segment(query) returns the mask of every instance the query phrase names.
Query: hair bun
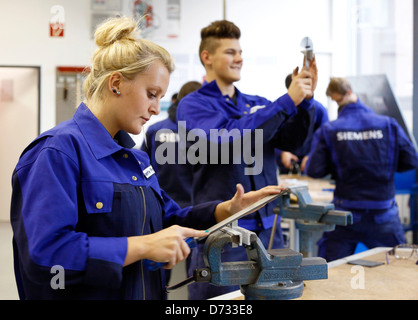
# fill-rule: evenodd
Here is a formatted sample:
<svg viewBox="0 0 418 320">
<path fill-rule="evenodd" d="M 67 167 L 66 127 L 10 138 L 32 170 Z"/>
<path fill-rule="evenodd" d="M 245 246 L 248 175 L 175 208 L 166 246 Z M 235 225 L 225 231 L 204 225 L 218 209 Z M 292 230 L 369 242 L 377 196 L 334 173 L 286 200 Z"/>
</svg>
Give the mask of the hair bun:
<svg viewBox="0 0 418 320">
<path fill-rule="evenodd" d="M 111 18 L 105 21 L 97 27 L 94 35 L 97 46 L 102 47 L 110 46 L 115 42 L 121 40 L 135 40 L 138 33 L 137 28 L 137 24 L 132 19 L 125 17 L 120 17 L 116 18 Z"/>
</svg>

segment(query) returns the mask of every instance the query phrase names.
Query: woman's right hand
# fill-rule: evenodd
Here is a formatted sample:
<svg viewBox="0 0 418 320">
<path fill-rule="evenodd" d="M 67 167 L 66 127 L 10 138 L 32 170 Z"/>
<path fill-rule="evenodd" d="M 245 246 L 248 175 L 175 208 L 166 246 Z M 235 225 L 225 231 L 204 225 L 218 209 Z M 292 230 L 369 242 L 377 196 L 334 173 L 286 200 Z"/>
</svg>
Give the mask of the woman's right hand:
<svg viewBox="0 0 418 320">
<path fill-rule="evenodd" d="M 125 266 L 143 259 L 148 259 L 157 262 L 167 263 L 164 269 L 170 269 L 180 262 L 185 260 L 190 253 L 190 248 L 184 239 L 191 237 L 202 237 L 207 236 L 206 232 L 174 225 L 170 227 L 149 235 L 128 237 L 128 251 L 125 260 Z"/>
</svg>

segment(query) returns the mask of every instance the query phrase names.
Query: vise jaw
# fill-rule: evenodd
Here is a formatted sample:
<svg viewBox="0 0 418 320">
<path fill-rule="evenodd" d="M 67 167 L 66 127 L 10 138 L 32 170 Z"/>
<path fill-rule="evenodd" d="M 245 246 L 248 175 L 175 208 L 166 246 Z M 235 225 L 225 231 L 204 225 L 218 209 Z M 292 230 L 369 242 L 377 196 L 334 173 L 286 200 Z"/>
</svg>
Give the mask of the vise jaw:
<svg viewBox="0 0 418 320">
<path fill-rule="evenodd" d="M 247 300 L 283 300 L 299 298 L 302 294 L 304 285 L 303 281 L 308 280 L 327 279 L 327 262 L 321 258 L 303 258 L 302 254 L 289 249 L 275 249 L 267 252 L 260 239 L 252 232 L 242 228 L 234 226 L 233 228 L 226 227 L 211 234 L 205 242 L 204 251 L 204 258 L 207 268 L 195 270 L 196 281 L 208 281 L 214 285 L 220 286 L 241 285 L 241 291 Z M 227 244 L 242 245 L 246 250 L 249 261 L 221 262 L 222 249 Z"/>
</svg>

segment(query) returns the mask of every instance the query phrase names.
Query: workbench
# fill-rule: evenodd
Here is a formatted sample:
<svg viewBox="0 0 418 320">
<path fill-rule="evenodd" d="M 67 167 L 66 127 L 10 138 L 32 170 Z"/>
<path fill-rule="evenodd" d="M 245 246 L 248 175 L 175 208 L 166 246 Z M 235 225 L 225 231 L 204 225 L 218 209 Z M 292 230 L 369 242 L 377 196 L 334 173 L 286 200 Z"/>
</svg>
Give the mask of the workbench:
<svg viewBox="0 0 418 320">
<path fill-rule="evenodd" d="M 389 264 L 386 264 L 386 252 L 392 248 L 377 248 L 369 250 L 328 263 L 328 280 L 305 281 L 305 286 L 303 294 L 298 300 L 418 300 L 418 265 L 416 265 L 417 258 L 415 257 L 405 260 L 396 260 L 393 256 L 389 256 Z M 384 264 L 379 266 L 370 268 L 368 267 L 359 268 L 359 266 L 348 264 L 348 261 L 356 260 L 363 259 L 373 261 L 384 262 Z M 243 300 L 244 298 L 239 290 L 234 292 L 214 298 L 213 300 Z M 357 281 L 364 270 L 364 289 L 359 286 L 360 282 Z"/>
<path fill-rule="evenodd" d="M 386 252 L 392 248 L 376 248 L 332 262 L 328 264 L 328 280 L 320 280 L 305 283 L 304 295 L 300 299 L 307 300 L 418 300 L 418 265 L 416 264 L 417 258 L 413 257 L 407 260 L 397 260 L 393 256 L 389 256 L 389 264 L 386 264 Z M 358 287 L 358 283 L 354 277 L 359 277 L 359 266 L 348 264 L 348 262 L 357 259 L 362 259 L 380 262 L 384 262 L 383 265 L 371 268 L 367 267 L 363 267 L 364 273 L 364 289 L 358 288 L 359 289 L 352 288 L 352 282 L 354 282 L 354 287 Z"/>
<path fill-rule="evenodd" d="M 335 184 L 332 184 L 330 180 L 326 179 L 314 179 L 306 176 L 298 175 L 281 175 L 277 178 L 279 179 L 279 184 L 282 184 L 286 186 L 294 184 L 303 184 L 308 186 L 309 192 L 314 202 L 323 202 L 328 203 L 332 202 L 333 198 L 333 193 L 335 188 Z"/>
<path fill-rule="evenodd" d="M 389 256 L 389 264 L 386 264 L 386 252 L 392 248 L 375 248 L 335 261 L 328 263 L 328 279 L 324 280 L 304 281 L 304 290 L 302 296 L 296 300 L 418 300 L 418 273 L 417 256 L 407 260 L 396 260 L 393 256 Z M 280 175 L 280 183 L 286 186 L 294 184 L 298 184 L 307 185 L 311 196 L 314 201 L 327 203 L 332 202 L 334 185 L 328 180 L 318 179 L 314 179 L 304 176 Z M 245 300 L 240 290 L 211 299 L 212 300 Z M 364 267 L 347 263 L 350 261 L 359 259 L 379 262 L 383 262 L 382 265 L 374 267 Z"/>
</svg>

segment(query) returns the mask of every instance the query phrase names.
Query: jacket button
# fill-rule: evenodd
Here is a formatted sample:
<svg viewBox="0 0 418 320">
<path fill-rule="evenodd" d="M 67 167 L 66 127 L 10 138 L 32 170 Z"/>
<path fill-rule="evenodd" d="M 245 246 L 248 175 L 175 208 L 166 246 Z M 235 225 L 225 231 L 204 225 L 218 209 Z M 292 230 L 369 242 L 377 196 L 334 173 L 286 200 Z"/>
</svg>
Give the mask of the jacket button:
<svg viewBox="0 0 418 320">
<path fill-rule="evenodd" d="M 101 202 L 97 202 L 96 204 L 96 208 L 100 210 L 101 209 L 103 208 L 103 203 Z"/>
<path fill-rule="evenodd" d="M 123 153 L 123 158 L 127 159 L 129 157 L 127 153 L 125 153 L 124 155 Z"/>
<path fill-rule="evenodd" d="M 135 181 L 137 181 L 137 177 L 136 176 L 132 176 L 132 179 Z"/>
</svg>

